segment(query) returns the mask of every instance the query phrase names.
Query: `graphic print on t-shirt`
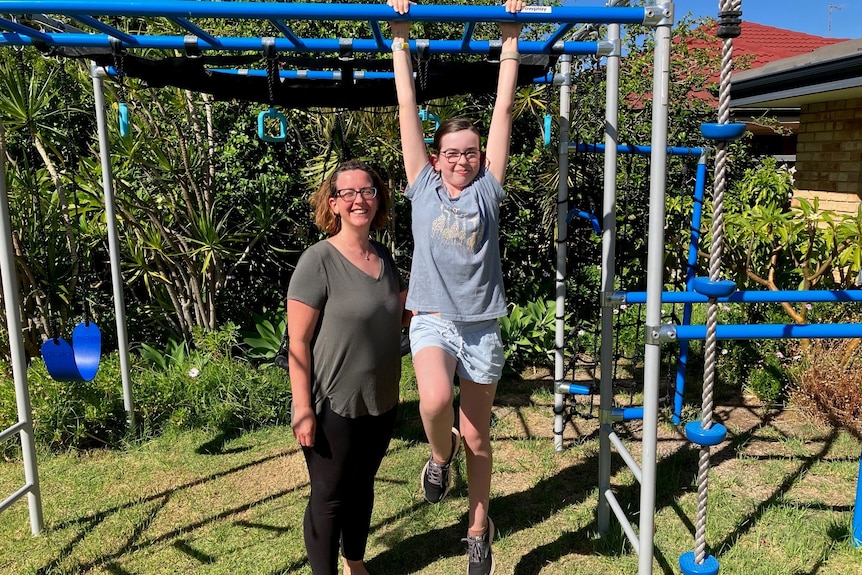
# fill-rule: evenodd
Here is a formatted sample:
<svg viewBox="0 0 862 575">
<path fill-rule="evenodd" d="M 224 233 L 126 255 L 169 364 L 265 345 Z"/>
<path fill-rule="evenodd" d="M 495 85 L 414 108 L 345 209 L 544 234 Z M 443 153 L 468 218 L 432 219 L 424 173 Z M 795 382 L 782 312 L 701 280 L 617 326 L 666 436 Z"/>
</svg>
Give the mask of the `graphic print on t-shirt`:
<svg viewBox="0 0 862 575">
<path fill-rule="evenodd" d="M 475 253 L 479 246 L 483 232 L 483 225 L 477 213 L 471 216 L 460 210 L 455 206 L 450 206 L 440 203 L 441 214 L 433 222 L 431 228 L 431 241 L 438 241 L 446 245 L 457 246 L 470 253 Z"/>
</svg>

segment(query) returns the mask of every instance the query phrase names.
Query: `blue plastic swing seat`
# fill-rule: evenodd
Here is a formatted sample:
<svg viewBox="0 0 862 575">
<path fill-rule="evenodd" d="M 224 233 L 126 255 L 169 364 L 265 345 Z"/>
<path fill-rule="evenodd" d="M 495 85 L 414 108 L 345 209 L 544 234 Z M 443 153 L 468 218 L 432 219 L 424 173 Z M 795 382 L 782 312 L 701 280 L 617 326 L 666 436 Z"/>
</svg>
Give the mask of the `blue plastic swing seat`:
<svg viewBox="0 0 862 575">
<path fill-rule="evenodd" d="M 101 332 L 94 322 L 82 322 L 73 329 L 71 344 L 61 338 L 49 339 L 43 343 L 41 350 L 43 360 L 50 376 L 57 381 L 89 381 L 94 378 L 98 370 L 101 353 Z"/>
</svg>

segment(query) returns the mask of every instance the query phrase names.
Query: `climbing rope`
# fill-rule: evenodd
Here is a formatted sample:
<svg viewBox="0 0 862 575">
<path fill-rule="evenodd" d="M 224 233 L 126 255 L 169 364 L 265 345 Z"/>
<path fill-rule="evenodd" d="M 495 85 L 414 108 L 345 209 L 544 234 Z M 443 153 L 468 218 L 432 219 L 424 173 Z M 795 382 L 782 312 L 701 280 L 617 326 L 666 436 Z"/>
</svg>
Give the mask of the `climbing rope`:
<svg viewBox="0 0 862 575">
<path fill-rule="evenodd" d="M 733 39 L 740 34 L 741 0 L 721 0 L 719 6 L 719 23 L 717 35 L 723 39 L 718 110 L 718 124 L 729 123 L 729 116 L 733 45 Z M 708 275 L 711 282 L 720 282 L 721 265 L 724 237 L 723 200 L 726 187 L 727 141 L 718 140 L 716 145 L 713 191 L 713 218 L 711 230 L 712 238 L 710 249 Z M 701 427 L 708 431 L 712 426 L 717 342 L 716 333 L 718 310 L 717 297 L 710 297 L 707 305 L 706 336 L 704 347 L 704 377 L 702 395 Z M 710 467 L 710 446 L 704 445 L 700 447 L 698 473 L 698 495 L 694 554 L 696 563 L 701 564 L 706 560 L 706 524 L 708 489 L 708 475 Z"/>
</svg>

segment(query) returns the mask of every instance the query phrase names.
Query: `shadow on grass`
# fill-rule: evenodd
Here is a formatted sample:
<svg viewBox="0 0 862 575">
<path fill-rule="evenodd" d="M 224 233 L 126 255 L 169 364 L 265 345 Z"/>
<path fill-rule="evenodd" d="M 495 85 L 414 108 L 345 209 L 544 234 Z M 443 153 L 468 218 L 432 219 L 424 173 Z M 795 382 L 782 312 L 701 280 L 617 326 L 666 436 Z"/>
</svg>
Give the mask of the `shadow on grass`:
<svg viewBox="0 0 862 575">
<path fill-rule="evenodd" d="M 182 536 L 203 526 L 241 514 L 256 506 L 273 499 L 285 496 L 307 487 L 307 482 L 289 488 L 223 511 L 196 522 L 188 523 L 154 538 L 146 539 L 144 533 L 155 517 L 171 498 L 180 492 L 218 480 L 273 460 L 292 455 L 297 452 L 298 448 L 293 448 L 212 474 L 158 493 L 106 509 L 100 512 L 50 526 L 49 531 L 56 532 L 68 529 L 78 529 L 78 533 L 58 551 L 56 558 L 36 571 L 36 575 L 50 575 L 61 571 L 64 562 L 95 528 L 116 514 L 147 504 L 153 504 L 151 510 L 143 518 L 139 519 L 125 543 L 117 546 L 117 550 L 97 557 L 89 562 L 76 564 L 77 572 L 87 572 L 100 566 L 117 575 L 126 574 L 114 561 L 157 544 L 173 542 L 174 546 L 182 551 Z M 283 573 L 292 568 L 287 566 L 273 573 Z"/>
<path fill-rule="evenodd" d="M 147 539 L 145 532 L 155 517 L 174 496 L 183 491 L 297 452 L 294 448 L 191 481 L 173 488 L 53 526 L 52 531 L 67 529 L 77 532 L 49 563 L 36 572 L 41 575 L 58 572 L 75 550 L 96 527 L 110 517 L 133 507 L 148 505 L 123 544 L 75 568 L 83 573 L 100 567 L 115 575 L 128 575 L 117 561 L 156 545 L 168 544 L 202 564 L 214 563 L 214 557 L 200 552 L 187 543 L 188 534 L 207 525 L 237 517 L 255 506 L 306 488 L 307 482 L 213 514 L 198 521 L 186 523 L 171 531 Z M 507 536 L 546 522 L 548 518 L 587 501 L 597 491 L 598 455 L 592 455 L 520 491 L 491 500 L 492 513 L 499 530 Z M 381 575 L 399 575 L 416 572 L 439 559 L 464 556 L 463 535 L 468 516 L 464 512 L 454 525 L 401 538 L 389 535 L 386 549 L 368 561 L 369 571 Z M 514 566 L 514 575 L 537 575 L 548 565 L 571 555 L 621 557 L 631 552 L 631 545 L 613 515 L 610 531 L 599 540 L 596 519 L 574 531 L 563 530 L 552 541 L 524 551 Z M 695 526 L 675 502 L 681 494 L 696 488 L 692 483 L 697 471 L 698 449 L 689 443 L 657 460 L 655 513 L 666 508 L 674 509 L 691 533 L 693 549 Z M 827 455 L 837 436 L 834 431 L 822 439 L 822 447 L 816 453 L 799 458 L 800 464 L 781 484 L 750 513 L 740 519 L 722 540 L 711 545 L 717 558 L 728 552 L 745 535 L 749 533 L 771 507 L 782 505 L 785 496 L 794 484 Z M 739 450 L 756 438 L 759 431 L 773 423 L 774 413 L 757 415 L 757 423 L 745 431 L 734 434 L 710 455 L 713 464 L 738 457 Z M 418 412 L 418 401 L 401 403 L 395 436 L 409 444 L 398 449 L 406 449 L 425 440 Z M 635 518 L 640 502 L 640 489 L 636 482 L 614 490 L 617 500 Z M 240 435 L 225 430 L 195 450 L 200 454 L 230 453 L 224 450 L 229 441 Z M 677 558 L 666 557 L 660 549 L 654 549 L 654 556 L 663 574 L 677 573 Z M 301 559 L 271 569 L 271 575 L 293 572 L 304 567 L 307 561 Z M 300 528 L 252 524 L 236 520 L 237 524 L 280 533 Z M 409 517 L 422 512 L 427 503 L 419 500 L 408 508 L 399 510 L 398 515 Z M 528 398 L 509 398 L 511 388 L 507 393 L 506 406 L 518 408 L 532 405 Z M 850 538 L 845 526 L 836 524 L 829 534 L 836 541 Z M 621 459 L 615 455 L 611 460 L 611 477 L 625 472 Z M 637 441 L 637 434 L 624 425 L 616 431 L 625 441 Z M 397 518 L 389 516 L 371 528 L 378 532 Z M 809 574 L 814 575 L 828 558 L 827 552 Z M 466 486 L 461 477 L 456 493 L 466 496 Z M 831 511 L 848 511 L 844 508 L 824 506 Z M 517 436 L 497 441 L 518 441 Z M 528 393 L 527 389 L 518 388 L 518 394 Z"/>
<path fill-rule="evenodd" d="M 555 475 L 537 483 L 526 491 L 495 498 L 490 502 L 497 529 L 509 535 L 547 521 L 549 517 L 586 501 L 596 489 L 598 462 L 598 456 L 591 456 L 582 462 L 564 469 Z M 368 561 L 369 571 L 383 575 L 392 575 L 415 572 L 440 559 L 465 555 L 464 546 L 460 541 L 468 516 L 464 512 L 456 525 L 429 531 L 396 541 L 389 541 L 389 548 Z M 612 520 L 611 532 L 601 539 L 595 538 L 598 528 L 595 520 L 576 531 L 564 531 L 557 540 L 524 552 L 514 569 L 515 575 L 536 575 L 549 564 L 571 554 L 617 556 L 625 554 L 630 547 L 618 524 Z M 690 477 L 697 465 L 697 451 L 683 448 L 659 462 L 659 488 L 656 507 L 671 505 L 680 491 L 688 487 Z M 635 485 L 618 490 L 615 495 L 624 509 L 636 509 L 639 504 L 639 487 Z M 656 549 L 655 556 L 665 573 L 675 574 L 676 559 L 670 561 Z M 618 457 L 612 464 L 612 476 L 622 470 L 623 464 Z M 428 504 L 421 501 L 403 513 L 412 514 Z M 381 528 L 387 521 L 382 521 L 375 529 Z M 555 496 L 564 493 L 566 498 Z"/>
<path fill-rule="evenodd" d="M 496 498 L 491 501 L 492 514 L 498 529 L 508 535 L 531 528 L 568 507 L 583 503 L 597 487 L 598 457 L 592 456 L 521 492 Z M 632 552 L 631 545 L 617 520 L 611 515 L 610 530 L 599 539 L 596 519 L 574 531 L 563 531 L 557 539 L 524 552 L 514 567 L 514 575 L 537 575 L 548 565 L 573 554 L 619 557 Z M 460 542 L 467 519 L 466 512 L 454 526 L 434 530 L 391 542 L 389 548 L 370 560 L 367 564 L 372 572 L 387 575 L 415 572 L 440 559 L 465 555 L 464 546 Z M 674 451 L 657 460 L 655 514 L 668 507 L 676 513 L 691 535 L 691 549 L 694 548 L 696 526 L 676 502 L 682 493 L 695 491 L 700 447 L 686 442 Z M 838 434 L 832 431 L 815 454 L 799 458 L 800 464 L 779 486 L 750 513 L 741 518 L 722 540 L 711 545 L 717 558 L 723 555 L 756 526 L 768 509 L 780 505 L 788 492 L 815 464 L 826 457 Z M 773 424 L 778 411 L 763 412 L 757 408 L 744 408 L 750 410 L 752 427 L 732 435 L 719 448 L 713 448 L 710 456 L 712 466 L 739 457 L 739 450 L 755 438 L 759 431 Z M 640 502 L 640 485 L 635 482 L 614 492 L 622 508 L 628 510 L 637 530 L 636 518 Z M 678 572 L 678 557 L 667 557 L 660 548 L 654 548 L 653 556 L 663 574 L 672 575 Z M 517 408 L 532 405 L 528 398 L 513 396 L 511 387 L 507 391 L 506 406 Z M 837 525 L 830 537 L 837 541 L 850 538 L 845 525 Z M 406 434 L 411 440 L 423 441 L 420 421 Z M 615 476 L 625 466 L 615 454 L 612 458 L 611 477 Z M 616 432 L 624 439 L 634 441 L 637 437 L 622 425 Z M 455 495 L 466 496 L 466 482 L 459 475 Z M 826 553 L 809 574 L 814 575 L 828 558 Z M 849 511 L 848 507 L 822 506 L 833 512 Z M 420 502 L 405 513 L 412 514 L 427 503 Z M 411 405 L 404 411 L 409 417 Z"/>
<path fill-rule="evenodd" d="M 211 440 L 200 445 L 195 451 L 199 455 L 223 455 L 240 453 L 249 450 L 250 446 L 241 447 L 225 450 L 226 445 L 233 440 L 239 438 L 244 432 L 244 430 L 234 425 L 227 425 L 222 427 L 216 435 Z"/>
</svg>

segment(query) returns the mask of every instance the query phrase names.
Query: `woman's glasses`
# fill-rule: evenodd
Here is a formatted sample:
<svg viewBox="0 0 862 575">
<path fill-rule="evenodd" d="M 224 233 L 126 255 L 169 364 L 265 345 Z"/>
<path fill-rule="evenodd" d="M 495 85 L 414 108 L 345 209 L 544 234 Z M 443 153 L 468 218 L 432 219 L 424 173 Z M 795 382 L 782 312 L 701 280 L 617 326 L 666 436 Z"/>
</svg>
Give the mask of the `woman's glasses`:
<svg viewBox="0 0 862 575">
<path fill-rule="evenodd" d="M 365 187 L 358 190 L 349 188 L 338 190 L 335 192 L 334 196 L 338 197 L 345 201 L 350 202 L 355 200 L 358 194 L 361 194 L 363 199 L 368 200 L 375 198 L 378 192 L 377 188 L 372 186 L 373 187 Z"/>
</svg>

